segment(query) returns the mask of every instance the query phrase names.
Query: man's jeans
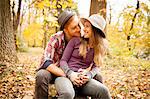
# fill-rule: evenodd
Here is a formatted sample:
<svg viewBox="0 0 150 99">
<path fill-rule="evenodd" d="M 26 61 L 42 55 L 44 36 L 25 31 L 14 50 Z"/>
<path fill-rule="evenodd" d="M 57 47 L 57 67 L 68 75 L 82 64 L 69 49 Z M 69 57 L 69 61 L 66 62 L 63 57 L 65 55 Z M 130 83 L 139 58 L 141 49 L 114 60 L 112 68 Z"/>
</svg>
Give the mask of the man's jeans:
<svg viewBox="0 0 150 99">
<path fill-rule="evenodd" d="M 96 80 L 92 79 L 84 85 L 81 87 L 77 87 L 73 86 L 72 82 L 67 78 L 65 77 L 57 77 L 55 81 L 55 85 L 56 89 L 57 90 L 59 95 L 58 98 L 59 99 L 74 99 L 75 95 L 75 92 L 77 92 L 82 95 L 89 96 L 93 97 L 91 98 L 94 99 L 111 99 L 109 92 L 107 88 L 104 84 L 101 83 Z"/>
<path fill-rule="evenodd" d="M 35 99 L 48 99 L 48 85 L 51 83 L 53 83 L 56 77 L 46 70 L 44 69 L 42 69 L 38 71 L 36 75 L 35 88 Z"/>
</svg>

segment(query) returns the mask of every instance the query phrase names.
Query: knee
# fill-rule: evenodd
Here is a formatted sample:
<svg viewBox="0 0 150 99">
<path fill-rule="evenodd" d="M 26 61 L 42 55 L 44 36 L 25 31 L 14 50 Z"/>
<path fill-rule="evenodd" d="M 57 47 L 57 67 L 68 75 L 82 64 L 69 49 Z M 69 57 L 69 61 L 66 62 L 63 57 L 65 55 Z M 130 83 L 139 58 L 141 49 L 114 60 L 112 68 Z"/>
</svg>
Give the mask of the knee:
<svg viewBox="0 0 150 99">
<path fill-rule="evenodd" d="M 100 82 L 103 83 L 103 78 L 101 74 L 100 73 L 96 74 L 97 75 L 93 78 Z"/>
<path fill-rule="evenodd" d="M 105 86 L 103 86 L 102 89 L 102 93 L 106 95 L 110 92 L 109 91 L 107 87 Z"/>
<path fill-rule="evenodd" d="M 57 77 L 55 80 L 55 86 L 64 87 L 66 85 L 67 85 L 66 88 L 69 84 L 71 87 L 72 84 L 70 80 L 68 78 L 64 77 Z M 62 86 L 62 84 L 63 84 L 63 85 Z"/>
<path fill-rule="evenodd" d="M 62 92 L 62 93 L 64 97 L 64 99 L 74 99 L 75 95 L 75 92 L 73 91 L 64 91 L 66 92 Z"/>
<path fill-rule="evenodd" d="M 100 89 L 102 89 L 98 91 L 100 91 L 99 94 L 101 97 L 104 97 L 104 99 L 111 99 L 110 96 L 110 94 L 108 89 L 104 84 L 103 87 L 102 85 Z"/>
<path fill-rule="evenodd" d="M 58 77 L 55 79 L 55 83 L 58 82 L 67 83 L 65 82 L 69 82 L 71 81 L 67 78 L 65 77 Z"/>
<path fill-rule="evenodd" d="M 58 93 L 59 97 L 63 98 L 64 99 L 74 99 L 75 95 L 75 92 L 73 86 L 71 82 L 68 78 L 64 77 L 58 77 L 57 79 L 56 77 L 55 83 L 55 87 Z"/>
<path fill-rule="evenodd" d="M 46 81 L 46 82 L 50 81 L 48 80 L 51 79 L 51 75 L 50 72 L 49 72 L 46 70 L 42 69 L 38 71 L 36 75 L 36 83 L 40 83 L 41 85 L 41 83 Z"/>
</svg>

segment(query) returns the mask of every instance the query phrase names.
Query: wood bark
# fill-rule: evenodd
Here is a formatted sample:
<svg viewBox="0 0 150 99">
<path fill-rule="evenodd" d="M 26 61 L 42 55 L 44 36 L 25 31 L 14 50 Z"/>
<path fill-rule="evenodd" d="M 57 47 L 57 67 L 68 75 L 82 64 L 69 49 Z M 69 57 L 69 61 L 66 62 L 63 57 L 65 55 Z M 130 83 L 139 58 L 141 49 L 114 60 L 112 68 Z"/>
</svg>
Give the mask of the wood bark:
<svg viewBox="0 0 150 99">
<path fill-rule="evenodd" d="M 17 31 L 20 20 L 20 16 L 21 6 L 22 0 L 19 0 L 18 5 L 17 13 L 16 15 L 14 9 L 15 5 L 15 1 L 13 1 L 12 11 L 13 17 L 13 28 L 14 34 L 14 38 L 16 49 L 18 49 L 17 42 Z"/>
<path fill-rule="evenodd" d="M 106 0 L 91 0 L 90 14 L 90 15 L 100 13 L 106 20 Z"/>
<path fill-rule="evenodd" d="M 1 0 L 0 3 L 0 61 L 16 61 L 17 59 L 15 44 L 13 32 L 13 24 L 11 18 L 10 4 L 10 0 Z"/>
<path fill-rule="evenodd" d="M 127 40 L 130 41 L 131 37 L 131 30 L 133 29 L 135 20 L 138 13 L 140 12 L 138 11 L 140 6 L 139 0 L 137 0 L 136 12 L 133 17 L 131 25 L 129 32 L 127 36 Z M 129 41 L 127 44 L 129 51 L 131 50 L 131 44 L 130 46 Z"/>
</svg>

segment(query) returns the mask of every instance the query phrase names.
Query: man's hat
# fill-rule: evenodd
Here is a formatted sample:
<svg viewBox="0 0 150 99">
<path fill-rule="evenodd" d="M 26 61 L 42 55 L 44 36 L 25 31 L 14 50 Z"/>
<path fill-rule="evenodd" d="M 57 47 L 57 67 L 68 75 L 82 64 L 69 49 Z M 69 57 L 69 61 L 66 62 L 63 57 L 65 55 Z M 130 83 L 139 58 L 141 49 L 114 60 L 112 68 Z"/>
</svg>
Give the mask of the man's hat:
<svg viewBox="0 0 150 99">
<path fill-rule="evenodd" d="M 68 9 L 64 10 L 58 17 L 58 22 L 60 26 L 60 30 L 63 30 L 64 28 L 64 26 L 71 17 L 75 15 L 76 14 L 72 11 Z"/>
</svg>

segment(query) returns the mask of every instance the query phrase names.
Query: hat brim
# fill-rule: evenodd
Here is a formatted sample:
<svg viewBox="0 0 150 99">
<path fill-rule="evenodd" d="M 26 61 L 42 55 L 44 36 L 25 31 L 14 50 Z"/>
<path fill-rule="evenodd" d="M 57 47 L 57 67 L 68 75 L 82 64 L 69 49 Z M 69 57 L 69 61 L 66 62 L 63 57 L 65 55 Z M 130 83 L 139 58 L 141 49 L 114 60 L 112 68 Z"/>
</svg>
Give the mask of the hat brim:
<svg viewBox="0 0 150 99">
<path fill-rule="evenodd" d="M 104 32 L 101 28 L 102 27 L 100 27 L 91 20 L 89 18 L 83 17 L 80 19 L 84 19 L 90 22 L 92 26 L 93 26 L 101 32 L 101 36 L 104 38 L 106 38 L 106 36 Z"/>
</svg>

